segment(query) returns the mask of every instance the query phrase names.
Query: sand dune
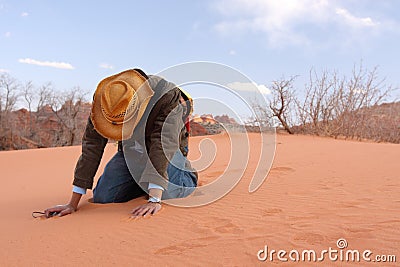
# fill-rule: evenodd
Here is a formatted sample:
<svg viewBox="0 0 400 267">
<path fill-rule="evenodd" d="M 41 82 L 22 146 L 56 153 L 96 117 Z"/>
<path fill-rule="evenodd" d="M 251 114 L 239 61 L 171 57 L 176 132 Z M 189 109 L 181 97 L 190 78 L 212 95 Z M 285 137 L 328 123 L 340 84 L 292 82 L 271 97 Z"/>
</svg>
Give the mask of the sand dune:
<svg viewBox="0 0 400 267">
<path fill-rule="evenodd" d="M 256 193 L 248 194 L 248 187 L 257 162 L 257 157 L 253 154 L 243 178 L 229 194 L 212 204 L 195 208 L 181 208 L 165 205 L 160 213 L 150 218 L 133 220 L 129 219 L 129 211 L 138 204 L 146 202 L 144 198 L 121 204 L 94 204 L 87 201 L 91 196 L 91 192 L 83 198 L 78 212 L 62 218 L 38 219 L 31 218 L 31 212 L 66 202 L 69 198 L 74 167 L 80 152 L 80 147 L 75 147 L 5 152 L 0 152 L 1 181 L 0 202 L 1 207 L 0 234 L 0 266 L 75 266 L 79 265 L 94 266 L 118 265 L 125 266 L 193 266 L 252 266 L 256 265 L 281 266 L 282 262 L 276 259 L 260 262 L 256 254 L 267 245 L 269 249 L 289 251 L 311 249 L 319 252 L 330 247 L 337 249 L 336 241 L 344 237 L 348 244 L 347 249 L 372 250 L 372 259 L 376 254 L 397 255 L 397 266 L 400 261 L 400 183 L 400 145 L 345 141 L 314 137 L 278 135 L 276 157 L 267 179 Z M 201 184 L 207 184 L 220 175 L 227 161 L 227 152 L 218 155 L 212 165 L 200 174 Z M 366 266 L 365 262 L 331 262 L 326 255 L 325 261 L 318 263 L 301 262 L 295 263 L 290 261 L 283 266 Z M 107 146 L 101 170 L 117 148 L 111 144 Z M 210 137 L 219 145 L 227 141 L 224 135 Z M 251 135 L 251 146 L 260 146 L 260 139 L 255 135 Z M 196 147 L 202 137 L 191 138 L 191 146 Z M 193 149 L 191 157 L 196 158 L 199 152 Z M 367 263 L 372 266 L 383 266 L 379 264 Z M 386 262 L 384 266 L 396 266 Z"/>
</svg>

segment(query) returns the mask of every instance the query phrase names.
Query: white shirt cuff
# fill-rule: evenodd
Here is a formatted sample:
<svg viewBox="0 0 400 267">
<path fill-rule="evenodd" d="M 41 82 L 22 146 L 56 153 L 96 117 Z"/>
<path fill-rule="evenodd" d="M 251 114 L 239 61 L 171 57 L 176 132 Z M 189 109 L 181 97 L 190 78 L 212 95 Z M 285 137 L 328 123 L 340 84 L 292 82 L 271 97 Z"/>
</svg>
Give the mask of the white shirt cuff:
<svg viewBox="0 0 400 267">
<path fill-rule="evenodd" d="M 86 194 L 86 192 L 87 190 L 83 188 L 77 186 L 73 186 L 73 190 L 71 190 L 75 193 L 81 194 L 82 195 Z"/>
<path fill-rule="evenodd" d="M 148 190 L 153 189 L 159 189 L 163 191 L 164 191 L 164 188 L 158 185 L 153 183 L 149 183 L 148 186 Z"/>
</svg>

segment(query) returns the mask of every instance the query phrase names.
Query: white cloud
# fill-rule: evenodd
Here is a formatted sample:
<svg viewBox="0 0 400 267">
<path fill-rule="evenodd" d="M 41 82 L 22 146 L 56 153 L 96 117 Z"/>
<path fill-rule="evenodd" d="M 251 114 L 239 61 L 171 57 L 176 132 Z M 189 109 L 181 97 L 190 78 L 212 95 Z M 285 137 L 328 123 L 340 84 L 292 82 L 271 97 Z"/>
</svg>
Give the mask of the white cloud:
<svg viewBox="0 0 400 267">
<path fill-rule="evenodd" d="M 254 83 L 256 82 L 249 82 L 245 83 L 241 82 L 235 82 L 227 84 L 227 87 L 236 90 L 250 92 L 259 92 L 262 94 L 267 95 L 271 93 L 270 89 L 268 89 L 265 85 Z"/>
<path fill-rule="evenodd" d="M 21 17 L 26 17 L 30 14 L 27 12 L 23 12 L 22 14 L 21 12 Z"/>
<path fill-rule="evenodd" d="M 44 61 L 40 61 L 29 58 L 24 58 L 26 59 L 20 59 L 18 60 L 20 63 L 31 64 L 31 65 L 44 66 L 62 69 L 74 69 L 74 68 L 71 64 L 63 62 L 56 62 Z"/>
<path fill-rule="evenodd" d="M 368 17 L 363 18 L 357 17 L 351 14 L 347 9 L 341 8 L 337 8 L 336 10 L 336 14 L 343 18 L 347 23 L 349 25 L 353 27 L 371 27 L 378 26 L 379 24 L 379 22 L 375 22 L 372 18 Z"/>
<path fill-rule="evenodd" d="M 112 69 L 115 67 L 111 65 L 106 63 L 102 63 L 98 66 L 101 68 L 108 69 Z"/>
<path fill-rule="evenodd" d="M 11 32 L 7 32 L 3 35 L 7 38 L 11 37 Z"/>
<path fill-rule="evenodd" d="M 372 27 L 381 26 L 381 22 L 369 16 L 361 17 L 354 15 L 347 9 L 340 5 L 342 1 L 332 0 L 303 0 L 299 1 L 291 0 L 219 0 L 213 7 L 223 16 L 223 20 L 215 25 L 215 29 L 220 33 L 224 35 L 237 35 L 243 33 L 265 33 L 269 43 L 272 46 L 287 44 L 303 45 L 312 42 L 312 36 L 310 34 L 310 29 L 317 29 L 337 27 L 341 26 L 341 30 L 347 31 L 357 29 L 371 29 Z"/>
<path fill-rule="evenodd" d="M 10 70 L 0 68 L 0 73 L 8 73 L 9 71 Z"/>
<path fill-rule="evenodd" d="M 236 51 L 232 49 L 232 50 L 229 51 L 229 54 L 233 56 L 234 55 L 236 55 Z"/>
</svg>

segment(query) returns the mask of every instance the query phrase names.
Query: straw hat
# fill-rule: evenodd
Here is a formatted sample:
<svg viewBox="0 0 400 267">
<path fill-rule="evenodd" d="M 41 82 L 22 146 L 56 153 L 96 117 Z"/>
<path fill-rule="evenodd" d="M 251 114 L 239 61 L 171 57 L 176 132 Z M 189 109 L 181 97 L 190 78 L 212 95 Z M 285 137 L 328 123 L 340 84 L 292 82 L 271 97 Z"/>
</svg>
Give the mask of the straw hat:
<svg viewBox="0 0 400 267">
<path fill-rule="evenodd" d="M 103 79 L 98 85 L 94 96 L 91 113 L 91 120 L 96 130 L 104 137 L 119 141 L 124 139 L 128 139 L 132 134 L 134 129 L 141 118 L 145 110 L 150 99 L 154 93 L 146 79 L 140 73 L 135 70 L 128 70 Z M 124 134 L 122 129 L 124 124 Z"/>
</svg>

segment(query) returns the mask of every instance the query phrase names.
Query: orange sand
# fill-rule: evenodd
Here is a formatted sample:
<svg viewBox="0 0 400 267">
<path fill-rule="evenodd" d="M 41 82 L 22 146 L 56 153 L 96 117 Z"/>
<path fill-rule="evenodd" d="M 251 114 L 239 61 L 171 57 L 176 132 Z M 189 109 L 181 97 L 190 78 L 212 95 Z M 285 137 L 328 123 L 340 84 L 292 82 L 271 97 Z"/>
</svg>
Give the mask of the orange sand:
<svg viewBox="0 0 400 267">
<path fill-rule="evenodd" d="M 75 147 L 5 152 L 0 152 L 1 184 L 0 201 L 1 205 L 0 236 L 0 266 L 104 266 L 108 265 L 133 266 L 147 265 L 170 266 L 252 266 L 256 265 L 281 266 L 279 260 L 259 262 L 256 253 L 265 246 L 275 250 L 312 249 L 319 251 L 330 248 L 337 249 L 336 242 L 339 238 L 346 238 L 350 249 L 371 250 L 374 254 L 397 254 L 397 265 L 400 261 L 400 145 L 333 140 L 315 137 L 278 135 L 277 140 L 277 151 L 273 167 L 267 179 L 257 192 L 249 194 L 248 187 L 257 159 L 251 156 L 249 167 L 241 181 L 227 196 L 212 204 L 196 208 L 179 208 L 165 205 L 160 213 L 150 218 L 133 220 L 128 219 L 130 210 L 137 205 L 145 202 L 144 198 L 134 200 L 127 203 L 103 205 L 88 203 L 91 191 L 84 197 L 78 212 L 61 218 L 33 219 L 30 212 L 43 209 L 56 204 L 62 204 L 69 200 L 74 167 L 80 152 L 80 147 Z M 227 161 L 228 153 L 220 153 L 209 169 L 201 173 L 201 183 L 207 183 L 220 173 Z M 321 263 L 287 263 L 283 266 L 343 266 L 343 262 L 334 263 L 326 259 Z M 111 143 L 107 148 L 101 168 L 116 150 Z M 345 264 L 347 266 L 383 266 L 377 264 L 361 262 Z M 225 141 L 223 135 L 211 137 L 218 144 Z M 256 135 L 251 135 L 252 147 L 260 142 Z M 191 146 L 195 148 L 201 137 L 192 138 Z M 194 158 L 198 152 L 194 149 L 192 153 Z M 396 266 L 387 262 L 384 266 Z"/>
</svg>

